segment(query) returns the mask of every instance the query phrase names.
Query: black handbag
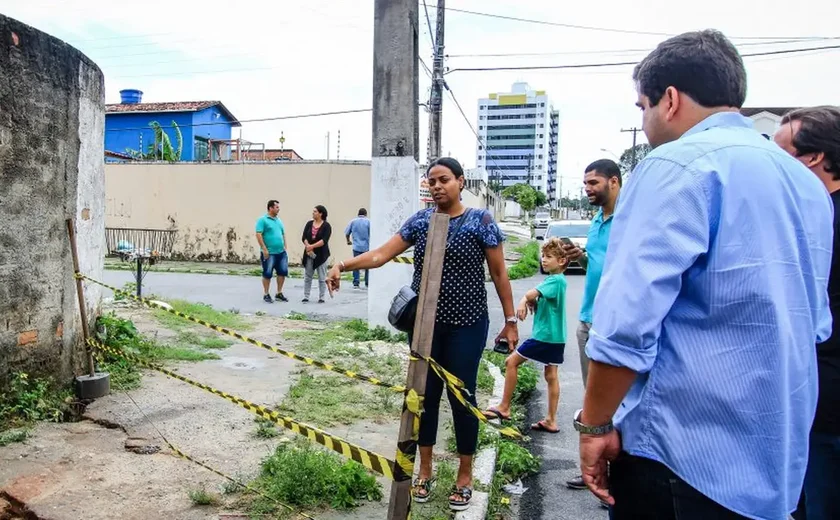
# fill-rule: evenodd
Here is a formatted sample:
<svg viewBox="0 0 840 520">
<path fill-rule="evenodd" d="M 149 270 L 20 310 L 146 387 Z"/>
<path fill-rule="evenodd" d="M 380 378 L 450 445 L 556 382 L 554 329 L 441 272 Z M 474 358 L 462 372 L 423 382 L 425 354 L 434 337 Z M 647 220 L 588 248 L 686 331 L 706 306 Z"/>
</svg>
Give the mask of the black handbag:
<svg viewBox="0 0 840 520">
<path fill-rule="evenodd" d="M 392 300 L 388 315 L 389 323 L 396 329 L 402 332 L 409 333 L 413 332 L 418 300 L 418 294 L 412 289 L 411 285 L 406 285 L 401 288 L 397 294 Z M 447 251 L 451 242 L 459 232 L 462 225 L 472 209 L 468 208 L 462 216 L 451 234 L 447 238 L 446 247 Z"/>
</svg>

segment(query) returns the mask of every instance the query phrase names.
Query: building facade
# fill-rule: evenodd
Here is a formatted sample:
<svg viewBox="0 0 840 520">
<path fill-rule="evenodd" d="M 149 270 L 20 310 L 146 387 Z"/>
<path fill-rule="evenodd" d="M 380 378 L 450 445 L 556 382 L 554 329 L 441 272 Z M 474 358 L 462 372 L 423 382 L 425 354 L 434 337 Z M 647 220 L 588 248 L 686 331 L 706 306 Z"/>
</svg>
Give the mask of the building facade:
<svg viewBox="0 0 840 520">
<path fill-rule="evenodd" d="M 232 128 L 242 126 L 229 110 L 219 101 L 198 101 L 142 103 L 142 91 L 130 89 L 120 91 L 122 103 L 105 105 L 105 150 L 112 153 L 110 158 L 106 155 L 106 162 L 123 162 L 117 158 L 117 153 L 132 156 L 143 154 L 143 158 L 154 159 L 154 150 L 156 146 L 160 149 L 160 143 L 156 142 L 155 132 L 151 127 L 151 122 L 157 122 L 168 137 L 173 147 L 180 148 L 180 161 L 209 161 L 213 147 L 211 143 L 231 139 Z M 215 160 L 224 160 L 228 157 L 214 157 Z"/>
<path fill-rule="evenodd" d="M 559 112 L 554 110 L 545 91 L 534 90 L 526 83 L 514 83 L 510 92 L 491 93 L 488 98 L 478 100 L 478 119 L 477 126 L 479 137 L 476 154 L 478 167 L 486 169 L 491 182 L 497 182 L 504 187 L 526 182 L 546 195 L 551 205 L 557 205 L 557 158 L 559 127 Z"/>
<path fill-rule="evenodd" d="M 770 137 L 774 135 L 780 124 L 783 116 L 788 112 L 796 108 L 791 107 L 745 107 L 741 109 L 741 114 L 753 120 L 755 130 L 764 135 Z"/>
</svg>

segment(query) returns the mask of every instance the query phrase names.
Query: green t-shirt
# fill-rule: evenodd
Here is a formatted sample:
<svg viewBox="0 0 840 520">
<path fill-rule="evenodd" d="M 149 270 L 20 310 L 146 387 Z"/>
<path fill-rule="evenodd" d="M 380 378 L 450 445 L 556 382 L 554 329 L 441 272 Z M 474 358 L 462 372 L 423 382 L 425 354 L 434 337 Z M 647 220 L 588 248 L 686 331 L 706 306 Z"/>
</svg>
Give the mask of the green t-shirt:
<svg viewBox="0 0 840 520">
<path fill-rule="evenodd" d="M 565 296 L 567 284 L 564 274 L 555 274 L 547 277 L 536 289 L 542 296 L 538 299 L 533 328 L 532 338 L 547 343 L 566 343 L 566 335 Z"/>
<path fill-rule="evenodd" d="M 284 226 L 281 220 L 275 217 L 274 218 L 266 214 L 257 221 L 256 228 L 256 232 L 261 233 L 269 254 L 279 254 L 285 252 L 284 235 Z"/>
</svg>

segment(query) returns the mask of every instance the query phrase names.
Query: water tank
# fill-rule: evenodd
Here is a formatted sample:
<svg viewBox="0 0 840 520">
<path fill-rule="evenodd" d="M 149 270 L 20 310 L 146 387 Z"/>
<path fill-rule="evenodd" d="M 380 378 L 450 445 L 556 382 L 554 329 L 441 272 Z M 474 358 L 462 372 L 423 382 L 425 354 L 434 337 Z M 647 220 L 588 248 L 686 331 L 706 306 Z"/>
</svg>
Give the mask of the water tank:
<svg viewBox="0 0 840 520">
<path fill-rule="evenodd" d="M 133 89 L 125 89 L 121 90 L 120 89 L 121 101 L 122 104 L 137 104 L 141 103 L 142 99 L 143 92 L 141 90 Z"/>
</svg>

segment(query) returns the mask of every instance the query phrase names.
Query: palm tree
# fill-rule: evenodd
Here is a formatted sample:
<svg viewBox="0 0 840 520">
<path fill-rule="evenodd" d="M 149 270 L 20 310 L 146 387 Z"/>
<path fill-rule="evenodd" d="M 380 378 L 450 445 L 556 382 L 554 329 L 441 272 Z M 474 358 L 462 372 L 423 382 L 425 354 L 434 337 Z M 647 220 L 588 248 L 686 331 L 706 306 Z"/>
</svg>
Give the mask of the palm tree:
<svg viewBox="0 0 840 520">
<path fill-rule="evenodd" d="M 183 149 L 183 140 L 181 131 L 176 122 L 173 120 L 171 125 L 175 135 L 176 141 L 176 147 L 173 147 L 169 136 L 157 121 L 151 121 L 148 126 L 153 130 L 154 136 L 154 143 L 149 145 L 148 153 L 131 149 L 125 149 L 128 154 L 138 159 L 145 160 L 159 160 L 173 162 L 180 161 Z"/>
</svg>

